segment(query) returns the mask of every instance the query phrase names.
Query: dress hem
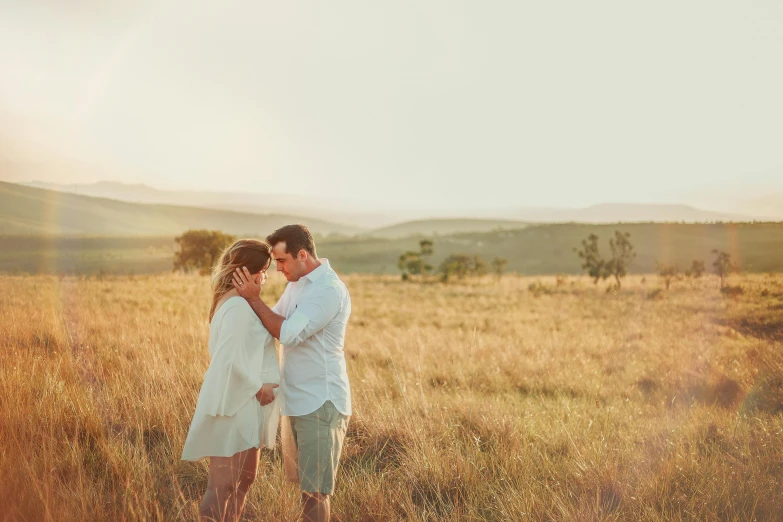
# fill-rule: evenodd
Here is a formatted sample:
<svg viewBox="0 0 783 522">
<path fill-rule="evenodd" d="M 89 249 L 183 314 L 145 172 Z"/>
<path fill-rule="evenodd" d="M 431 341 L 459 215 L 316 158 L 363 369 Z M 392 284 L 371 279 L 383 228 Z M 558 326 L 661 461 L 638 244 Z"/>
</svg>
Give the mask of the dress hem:
<svg viewBox="0 0 783 522">
<path fill-rule="evenodd" d="M 232 457 L 238 453 L 252 449 L 268 449 L 272 450 L 275 448 L 266 446 L 260 443 L 257 445 L 252 445 L 244 449 L 239 450 L 234 453 L 230 455 L 207 455 L 192 457 L 186 457 L 183 455 L 180 460 L 185 461 L 197 461 L 201 460 L 205 458 L 217 457 L 222 458 L 227 458 Z"/>
</svg>

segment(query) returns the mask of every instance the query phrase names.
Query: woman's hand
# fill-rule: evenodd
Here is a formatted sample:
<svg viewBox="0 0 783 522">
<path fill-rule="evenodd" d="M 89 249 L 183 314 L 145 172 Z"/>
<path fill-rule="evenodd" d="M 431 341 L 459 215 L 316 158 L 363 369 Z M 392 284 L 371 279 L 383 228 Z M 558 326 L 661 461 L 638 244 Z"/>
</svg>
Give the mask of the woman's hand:
<svg viewBox="0 0 783 522">
<path fill-rule="evenodd" d="M 256 393 L 256 397 L 262 406 L 265 406 L 269 404 L 274 401 L 275 397 L 274 393 L 274 389 L 279 387 L 279 384 L 265 383 L 260 390 Z"/>
</svg>

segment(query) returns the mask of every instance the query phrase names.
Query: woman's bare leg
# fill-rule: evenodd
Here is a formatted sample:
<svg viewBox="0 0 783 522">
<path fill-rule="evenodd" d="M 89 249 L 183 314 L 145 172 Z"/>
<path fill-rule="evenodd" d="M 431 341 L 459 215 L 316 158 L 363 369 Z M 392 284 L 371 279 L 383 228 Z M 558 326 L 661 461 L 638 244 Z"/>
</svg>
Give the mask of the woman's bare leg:
<svg viewBox="0 0 783 522">
<path fill-rule="evenodd" d="M 245 454 L 240 464 L 239 473 L 233 495 L 230 497 L 226 515 L 225 522 L 238 522 L 244 508 L 246 496 L 256 477 L 257 473 L 259 458 L 259 450 L 254 448 L 241 453 Z"/>
<path fill-rule="evenodd" d="M 231 458 L 217 457 L 210 457 L 209 477 L 206 491 L 202 500 L 199 510 L 199 518 L 200 522 L 224 522 L 224 517 L 226 504 L 232 493 L 233 484 L 230 479 Z"/>
<path fill-rule="evenodd" d="M 206 491 L 199 509 L 199 514 L 201 522 L 232 522 L 238 519 L 244 505 L 244 501 L 247 491 L 255 476 L 258 460 L 258 449 L 253 448 L 228 457 L 211 457 L 209 467 L 209 477 Z M 238 495 L 240 486 L 245 490 L 239 497 Z M 249 479 L 249 472 L 246 468 L 252 470 L 252 479 Z"/>
</svg>

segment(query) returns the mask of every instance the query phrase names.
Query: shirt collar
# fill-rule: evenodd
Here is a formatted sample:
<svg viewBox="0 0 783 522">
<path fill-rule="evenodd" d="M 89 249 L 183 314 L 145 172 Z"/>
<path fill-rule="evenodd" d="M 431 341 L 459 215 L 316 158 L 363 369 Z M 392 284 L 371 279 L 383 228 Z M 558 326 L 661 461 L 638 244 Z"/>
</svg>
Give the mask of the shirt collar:
<svg viewBox="0 0 783 522">
<path fill-rule="evenodd" d="M 329 260 L 325 258 L 320 258 L 321 265 L 312 271 L 308 274 L 302 277 L 303 279 L 307 279 L 311 281 L 311 282 L 315 282 L 322 277 L 329 271 L 331 270 Z"/>
</svg>

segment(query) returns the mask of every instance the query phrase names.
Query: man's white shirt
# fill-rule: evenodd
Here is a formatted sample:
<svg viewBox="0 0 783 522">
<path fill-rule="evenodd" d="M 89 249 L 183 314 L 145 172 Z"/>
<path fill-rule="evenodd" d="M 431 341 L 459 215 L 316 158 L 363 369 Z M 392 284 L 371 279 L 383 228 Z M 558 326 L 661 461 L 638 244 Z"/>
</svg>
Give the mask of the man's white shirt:
<svg viewBox="0 0 783 522">
<path fill-rule="evenodd" d="M 272 310 L 285 318 L 280 331 L 280 340 L 283 357 L 281 388 L 283 395 L 282 414 L 288 416 L 302 416 L 313 412 L 330 400 L 341 413 L 351 416 L 351 399 L 344 352 L 345 331 L 351 311 L 350 295 L 345 285 L 331 267 L 327 259 L 321 259 L 321 265 L 298 281 L 288 283 L 283 294 Z"/>
</svg>

